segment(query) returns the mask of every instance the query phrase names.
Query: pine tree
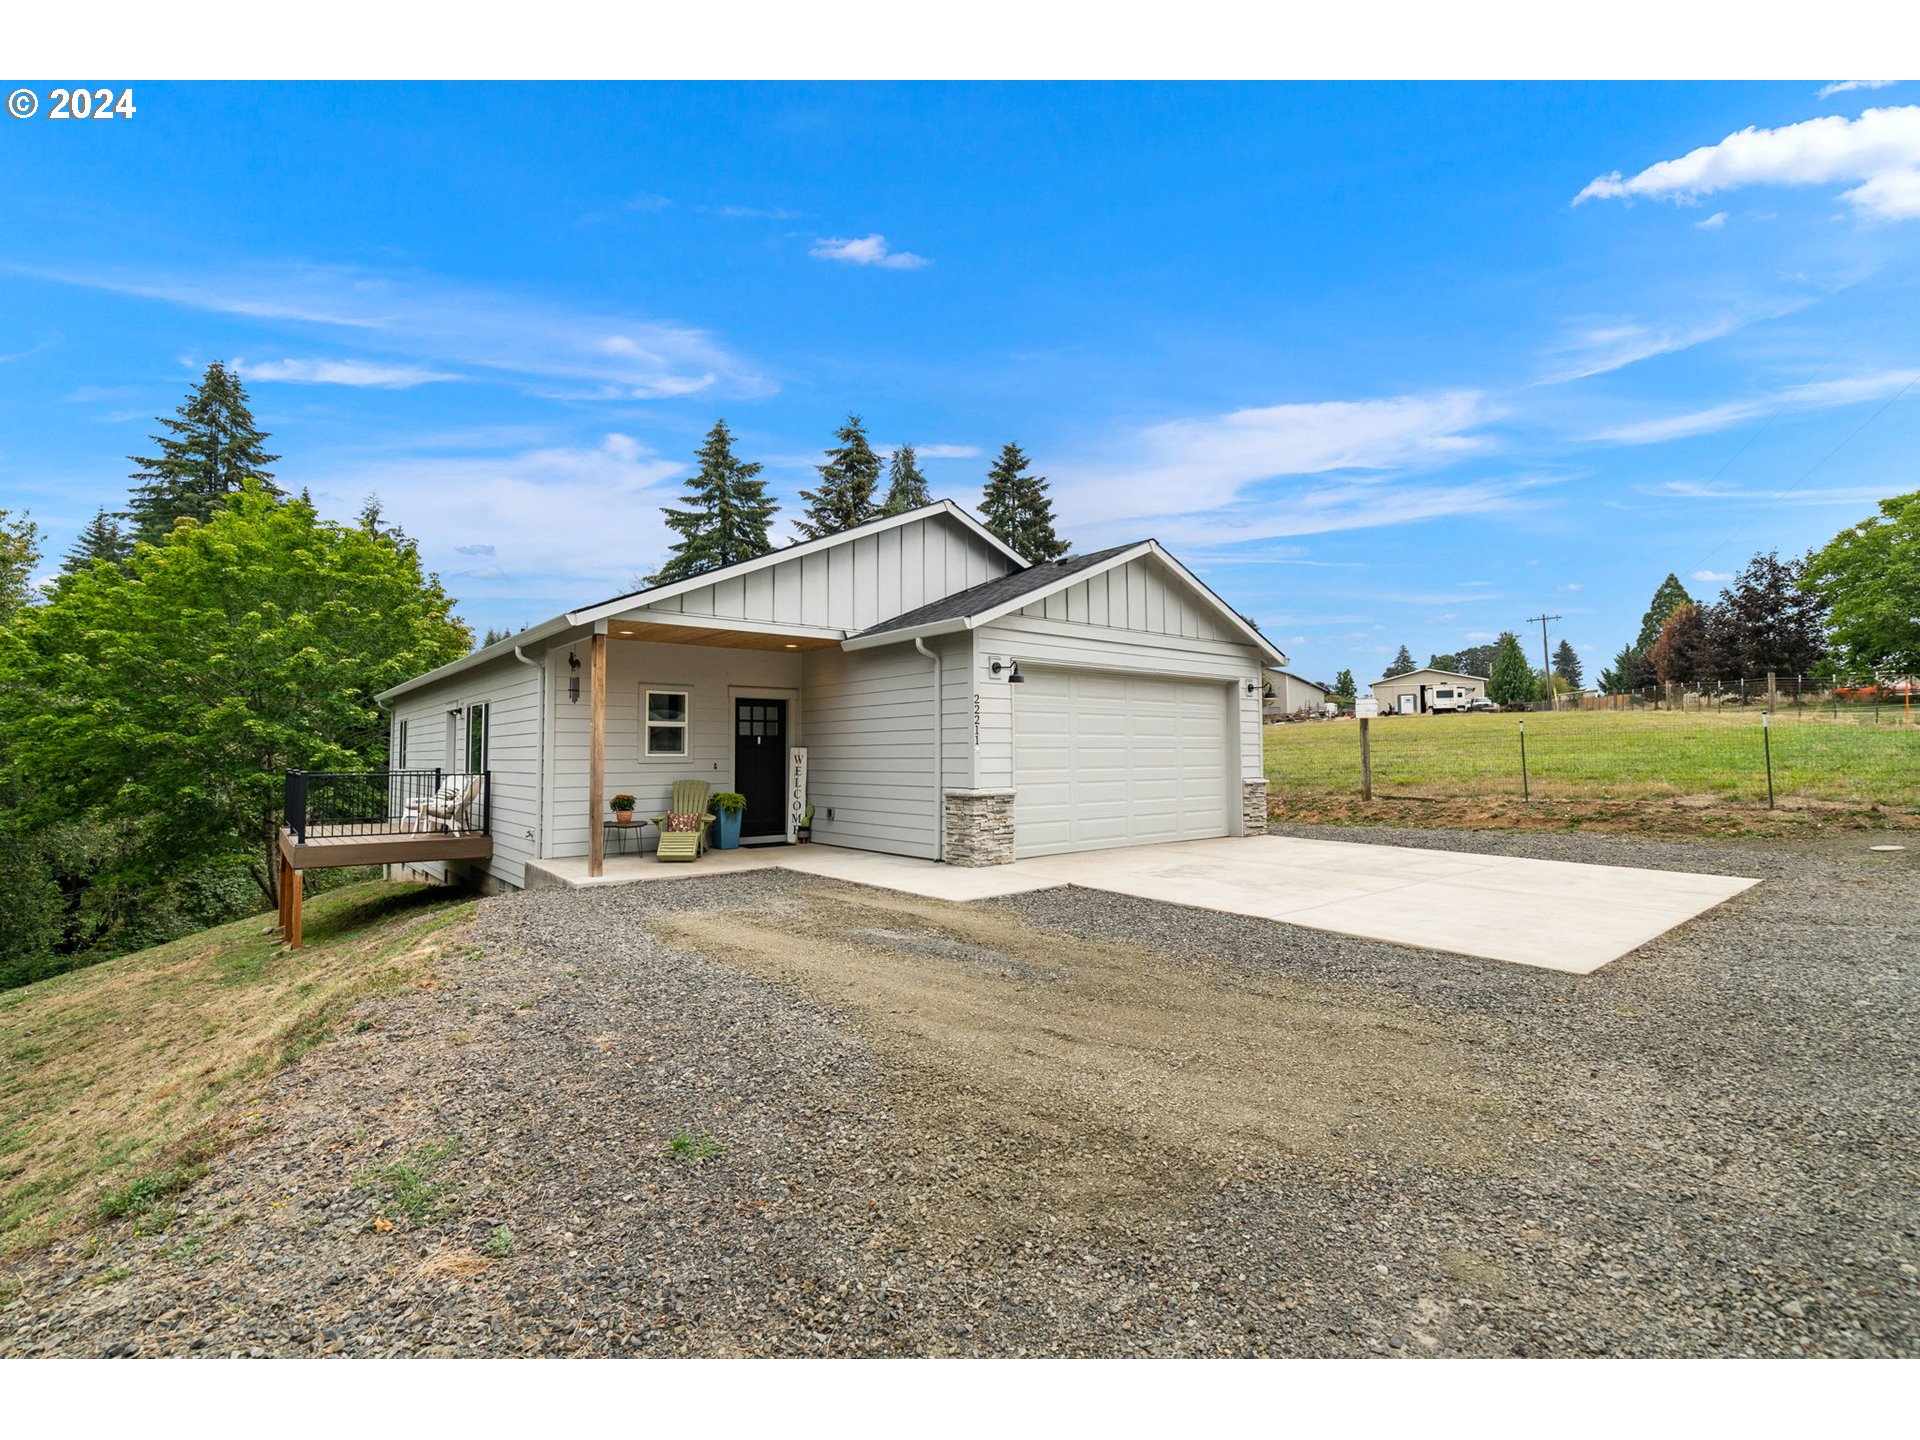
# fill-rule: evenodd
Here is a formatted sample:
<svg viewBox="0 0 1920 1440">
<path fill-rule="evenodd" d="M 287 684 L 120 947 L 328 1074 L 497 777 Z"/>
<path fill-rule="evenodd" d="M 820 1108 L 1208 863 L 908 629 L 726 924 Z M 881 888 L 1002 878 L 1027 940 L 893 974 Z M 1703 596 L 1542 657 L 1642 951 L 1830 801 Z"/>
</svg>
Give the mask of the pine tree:
<svg viewBox="0 0 1920 1440">
<path fill-rule="evenodd" d="M 647 585 L 667 584 L 770 552 L 768 525 L 779 506 L 766 495 L 766 482 L 756 478 L 764 467 L 758 462 L 743 462 L 732 452 L 733 437 L 723 419 L 716 421 L 696 455 L 700 471 L 684 481 L 687 508 L 662 507 L 666 525 L 681 536 L 661 569 L 645 579 Z"/>
<path fill-rule="evenodd" d="M 152 436 L 162 451 L 157 457 L 130 457 L 140 469 L 131 476 L 137 482 L 125 514 L 134 540 L 160 543 L 183 515 L 205 523 L 250 479 L 270 495 L 281 495 L 266 467 L 281 458 L 263 451 L 268 435 L 256 427 L 239 377 L 220 362 L 212 363 L 173 418 L 158 421 L 170 434 Z"/>
<path fill-rule="evenodd" d="M 1584 684 L 1584 675 L 1582 663 L 1568 640 L 1562 639 L 1554 651 L 1553 660 L 1553 673 L 1565 681 L 1572 690 L 1580 690 Z"/>
<path fill-rule="evenodd" d="M 1385 670 L 1385 677 L 1391 677 L 1410 673 L 1418 667 L 1408 647 L 1402 644 L 1390 666 Z"/>
<path fill-rule="evenodd" d="M 1495 646 L 1495 653 L 1487 688 L 1488 697 L 1498 704 L 1526 703 L 1538 699 L 1538 684 L 1535 675 L 1527 661 L 1516 636 L 1511 632 L 1502 632 Z"/>
<path fill-rule="evenodd" d="M 988 482 L 982 498 L 982 519 L 987 529 L 1033 564 L 1041 564 L 1067 555 L 1070 545 L 1058 537 L 1045 477 L 1025 474 L 1029 461 L 1017 443 L 1006 443 L 988 474 Z"/>
<path fill-rule="evenodd" d="M 1342 669 L 1336 674 L 1331 693 L 1341 700 L 1353 700 L 1356 695 L 1356 681 L 1351 669 Z"/>
<path fill-rule="evenodd" d="M 85 569 L 95 562 L 104 560 L 116 564 L 123 562 L 131 553 L 132 545 L 117 518 L 102 507 L 80 534 L 62 564 L 62 575 L 71 575 Z"/>
<path fill-rule="evenodd" d="M 383 505 L 377 493 L 368 493 L 357 517 L 357 523 L 362 532 L 378 539 L 386 539 L 403 549 L 413 548 L 414 542 L 400 526 L 386 524 Z"/>
<path fill-rule="evenodd" d="M 880 478 L 881 462 L 868 443 L 862 419 L 857 415 L 849 415 L 846 424 L 836 431 L 837 447 L 829 448 L 827 463 L 816 467 L 821 479 L 816 489 L 799 494 L 808 505 L 806 516 L 794 523 L 803 536 L 810 540 L 837 533 L 874 519 L 878 512 L 873 498 Z"/>
<path fill-rule="evenodd" d="M 1675 574 L 1669 573 L 1656 592 L 1643 619 L 1634 647 L 1644 652 L 1649 651 L 1657 640 L 1668 617 L 1682 605 L 1693 603 L 1692 599 Z"/>
<path fill-rule="evenodd" d="M 902 445 L 895 450 L 891 459 L 889 471 L 890 484 L 880 513 L 886 516 L 898 515 L 931 504 L 931 498 L 925 477 L 918 468 L 916 452 L 911 445 Z"/>
</svg>

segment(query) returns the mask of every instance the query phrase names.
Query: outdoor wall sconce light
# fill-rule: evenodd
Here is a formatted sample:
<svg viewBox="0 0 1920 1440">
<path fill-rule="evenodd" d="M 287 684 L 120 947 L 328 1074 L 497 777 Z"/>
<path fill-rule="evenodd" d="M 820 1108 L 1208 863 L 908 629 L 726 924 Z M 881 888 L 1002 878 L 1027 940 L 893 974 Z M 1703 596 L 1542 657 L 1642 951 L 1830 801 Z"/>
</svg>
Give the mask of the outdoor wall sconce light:
<svg viewBox="0 0 1920 1440">
<path fill-rule="evenodd" d="M 1025 683 L 1025 677 L 1019 672 L 1017 662 L 1010 660 L 1004 663 L 998 660 L 991 662 L 990 671 L 995 676 L 1000 675 L 1004 669 L 1006 673 L 1006 684 L 1018 684 Z"/>
<path fill-rule="evenodd" d="M 1245 695 L 1250 698 L 1256 694 L 1257 686 L 1257 682 L 1250 679 L 1245 683 Z"/>
<path fill-rule="evenodd" d="M 568 695 L 571 703 L 579 703 L 581 683 L 579 674 L 581 663 L 576 653 L 570 650 L 568 662 L 569 670 Z"/>
</svg>

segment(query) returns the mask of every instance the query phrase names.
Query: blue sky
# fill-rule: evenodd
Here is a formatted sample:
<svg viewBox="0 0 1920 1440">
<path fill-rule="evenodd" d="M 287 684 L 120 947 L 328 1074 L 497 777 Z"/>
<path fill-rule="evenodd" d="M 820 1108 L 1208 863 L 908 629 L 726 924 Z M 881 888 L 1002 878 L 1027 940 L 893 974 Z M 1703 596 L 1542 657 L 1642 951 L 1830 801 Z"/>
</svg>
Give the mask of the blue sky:
<svg viewBox="0 0 1920 1440">
<path fill-rule="evenodd" d="M 131 121 L 0 121 L 0 506 L 32 509 L 58 555 L 97 505 L 121 504 L 131 455 L 210 359 L 238 361 L 290 485 L 342 518 L 377 490 L 479 626 L 526 623 L 629 586 L 665 545 L 658 517 L 712 419 L 723 414 L 789 505 L 844 414 L 861 412 L 877 444 L 916 443 L 937 491 L 973 506 L 991 452 L 1015 438 L 1053 481 L 1063 533 L 1081 549 L 1156 535 L 1319 678 L 1347 665 L 1371 679 L 1404 641 L 1424 660 L 1551 611 L 1595 671 L 1630 634 L 1667 570 L 1707 596 L 1756 549 L 1804 550 L 1920 482 L 1920 85 L 1792 83 L 1693 85 L 139 85 Z"/>
</svg>

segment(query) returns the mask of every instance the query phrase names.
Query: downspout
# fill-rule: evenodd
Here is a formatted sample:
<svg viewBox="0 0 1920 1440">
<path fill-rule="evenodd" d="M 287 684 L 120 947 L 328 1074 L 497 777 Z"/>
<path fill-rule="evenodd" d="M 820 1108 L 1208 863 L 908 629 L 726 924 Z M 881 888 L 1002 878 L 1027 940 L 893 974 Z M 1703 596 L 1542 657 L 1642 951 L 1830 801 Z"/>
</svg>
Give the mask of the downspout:
<svg viewBox="0 0 1920 1440">
<path fill-rule="evenodd" d="M 524 655 L 521 645 L 515 644 L 512 658 L 539 671 L 538 741 L 536 751 L 536 771 L 539 801 L 536 813 L 536 833 L 529 837 L 533 842 L 534 860 L 544 859 L 544 833 L 549 795 L 549 788 L 545 765 L 545 753 L 547 736 L 549 689 L 544 659 L 531 659 Z"/>
<path fill-rule="evenodd" d="M 934 790 L 936 829 L 936 861 L 944 864 L 945 854 L 945 825 L 944 774 L 943 671 L 941 659 L 938 653 L 928 648 L 921 637 L 915 635 L 912 642 L 919 653 L 933 662 L 934 692 Z"/>
</svg>

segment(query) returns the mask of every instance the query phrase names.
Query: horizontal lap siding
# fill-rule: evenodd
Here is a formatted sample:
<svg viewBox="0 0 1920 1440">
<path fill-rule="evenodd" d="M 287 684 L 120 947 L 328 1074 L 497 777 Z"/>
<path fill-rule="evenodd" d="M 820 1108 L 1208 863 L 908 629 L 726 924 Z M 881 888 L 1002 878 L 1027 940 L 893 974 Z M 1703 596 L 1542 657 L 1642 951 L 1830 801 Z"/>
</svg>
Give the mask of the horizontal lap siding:
<svg viewBox="0 0 1920 1440">
<path fill-rule="evenodd" d="M 827 550 L 782 561 L 747 575 L 721 579 L 712 584 L 635 610 L 635 614 L 651 612 L 855 631 L 1007 573 L 1013 566 L 1001 553 L 948 517 L 934 516 L 893 529 L 855 538 Z"/>
<path fill-rule="evenodd" d="M 540 670 L 511 659 L 501 659 L 403 697 L 393 708 L 394 768 L 465 770 L 465 715 L 448 731 L 449 710 L 488 703 L 488 768 L 491 773 L 490 819 L 495 851 L 490 861 L 461 864 L 516 888 L 524 884 L 525 864 L 537 856 L 540 819 Z M 406 755 L 397 750 L 398 725 L 403 719 L 410 725 Z M 415 867 L 445 876 L 446 866 L 435 863 Z"/>
<path fill-rule="evenodd" d="M 815 806 L 814 835 L 822 843 L 928 858 L 937 856 L 934 768 L 933 664 L 908 643 L 880 650 L 849 653 L 831 650 L 808 652 L 804 661 L 810 803 Z"/>
<path fill-rule="evenodd" d="M 551 859 L 586 856 L 591 824 L 611 817 L 604 800 L 622 792 L 636 796 L 636 814 L 647 818 L 666 811 L 675 781 L 705 780 L 713 794 L 733 787 L 734 757 L 730 689 L 800 690 L 801 670 L 798 654 L 627 641 L 608 639 L 609 664 L 606 697 L 606 788 L 597 800 L 589 796 L 591 643 L 585 639 L 553 652 L 552 723 L 547 854 Z M 687 756 L 645 756 L 642 723 L 643 689 L 688 691 L 690 726 Z M 567 696 L 569 647 L 581 660 L 581 699 L 575 704 Z M 805 707 L 789 703 L 789 743 L 804 744 Z M 658 840 L 649 829 L 648 847 Z"/>
</svg>

